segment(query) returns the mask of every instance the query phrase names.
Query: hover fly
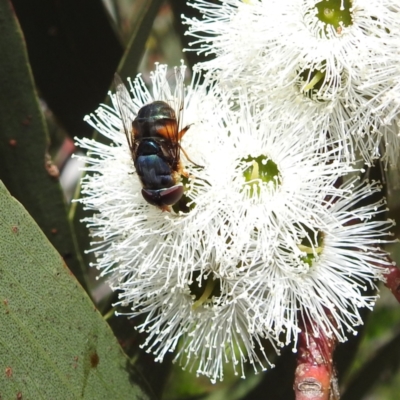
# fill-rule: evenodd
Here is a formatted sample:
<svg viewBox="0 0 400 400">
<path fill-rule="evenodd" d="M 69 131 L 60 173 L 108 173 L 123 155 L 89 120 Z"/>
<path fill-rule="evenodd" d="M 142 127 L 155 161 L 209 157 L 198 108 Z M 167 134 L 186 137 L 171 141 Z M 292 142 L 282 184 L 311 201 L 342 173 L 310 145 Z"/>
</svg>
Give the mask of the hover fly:
<svg viewBox="0 0 400 400">
<path fill-rule="evenodd" d="M 180 181 L 182 176 L 189 177 L 188 173 L 184 170 L 180 158 L 181 145 L 180 141 L 190 126 L 180 127 L 184 98 L 183 93 L 184 89 L 182 81 L 182 92 L 180 96 L 179 112 L 178 119 L 174 110 L 166 101 L 158 100 L 146 105 L 139 109 L 136 116 L 132 122 L 132 101 L 128 91 L 120 77 L 116 74 L 114 80 L 116 91 L 117 102 L 134 165 L 142 185 L 142 196 L 149 203 L 165 211 L 170 211 L 170 206 L 178 202 L 183 195 L 184 188 Z"/>
</svg>

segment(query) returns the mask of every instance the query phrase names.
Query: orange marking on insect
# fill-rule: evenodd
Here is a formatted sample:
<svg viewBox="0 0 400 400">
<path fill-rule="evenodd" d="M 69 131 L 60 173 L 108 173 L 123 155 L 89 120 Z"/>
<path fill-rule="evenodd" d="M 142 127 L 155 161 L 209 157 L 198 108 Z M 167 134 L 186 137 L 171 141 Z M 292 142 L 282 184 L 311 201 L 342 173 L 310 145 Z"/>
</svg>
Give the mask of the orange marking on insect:
<svg viewBox="0 0 400 400">
<path fill-rule="evenodd" d="M 189 125 L 187 126 L 181 130 L 178 134 L 178 140 L 181 140 L 185 133 L 187 132 L 191 125 Z"/>
<path fill-rule="evenodd" d="M 167 122 L 163 125 L 159 125 L 157 128 L 157 133 L 164 137 L 165 138 L 171 140 L 175 139 L 173 136 L 173 132 L 176 131 L 176 122 L 174 121 L 169 121 L 171 122 Z"/>
</svg>

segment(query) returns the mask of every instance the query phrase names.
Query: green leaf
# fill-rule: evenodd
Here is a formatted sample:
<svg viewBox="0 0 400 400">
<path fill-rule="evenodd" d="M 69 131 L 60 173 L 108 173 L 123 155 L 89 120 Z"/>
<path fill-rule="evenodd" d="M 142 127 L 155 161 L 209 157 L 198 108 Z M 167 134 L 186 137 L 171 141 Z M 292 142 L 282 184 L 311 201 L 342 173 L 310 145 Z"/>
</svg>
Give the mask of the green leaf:
<svg viewBox="0 0 400 400">
<path fill-rule="evenodd" d="M 0 337 L 0 398 L 45 399 L 144 399 L 148 398 L 138 386 L 130 381 L 128 361 L 108 326 L 95 308 L 82 288 L 70 274 L 61 257 L 51 245 L 33 220 L 18 202 L 10 196 L 2 183 L 0 185 Z"/>
<path fill-rule="evenodd" d="M 52 163 L 48 155 L 49 143 L 48 135 L 39 104 L 24 44 L 24 40 L 10 2 L 6 0 L 0 2 L 0 154 L 0 178 L 14 197 L 18 199 L 26 208 L 58 251 L 62 255 L 81 284 L 85 285 L 84 276 L 85 272 L 80 260 L 80 256 L 68 219 L 62 191 L 58 181 L 57 169 Z"/>
</svg>

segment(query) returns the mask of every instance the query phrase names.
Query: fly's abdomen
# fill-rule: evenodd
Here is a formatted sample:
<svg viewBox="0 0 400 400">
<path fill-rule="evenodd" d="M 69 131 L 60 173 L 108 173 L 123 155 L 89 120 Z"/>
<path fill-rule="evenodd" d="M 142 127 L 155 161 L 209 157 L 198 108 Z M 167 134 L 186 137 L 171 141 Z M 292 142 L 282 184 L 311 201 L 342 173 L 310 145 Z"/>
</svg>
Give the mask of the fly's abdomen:
<svg viewBox="0 0 400 400">
<path fill-rule="evenodd" d="M 135 166 L 136 170 L 144 188 L 153 190 L 169 188 L 175 184 L 172 174 L 171 167 L 162 152 L 159 144 L 153 140 L 144 140 L 139 145 L 136 153 Z"/>
</svg>

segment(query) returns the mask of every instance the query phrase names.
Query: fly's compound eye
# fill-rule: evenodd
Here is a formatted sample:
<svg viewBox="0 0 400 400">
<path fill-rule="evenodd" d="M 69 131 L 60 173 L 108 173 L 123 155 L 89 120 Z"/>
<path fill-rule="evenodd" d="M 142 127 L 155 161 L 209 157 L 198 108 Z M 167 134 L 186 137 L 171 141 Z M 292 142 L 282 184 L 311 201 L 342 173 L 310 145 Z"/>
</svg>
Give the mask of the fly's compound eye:
<svg viewBox="0 0 400 400">
<path fill-rule="evenodd" d="M 176 185 L 170 188 L 154 190 L 146 189 L 142 188 L 142 196 L 147 202 L 151 204 L 159 207 L 172 205 L 178 202 L 183 195 L 184 189 L 182 185 Z"/>
</svg>

